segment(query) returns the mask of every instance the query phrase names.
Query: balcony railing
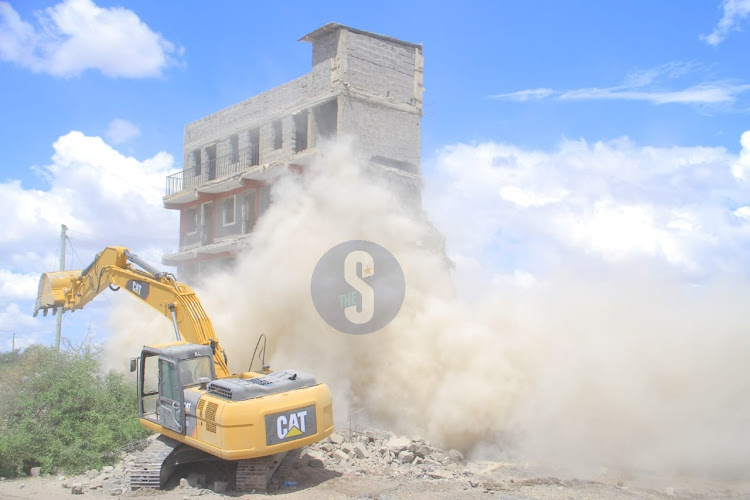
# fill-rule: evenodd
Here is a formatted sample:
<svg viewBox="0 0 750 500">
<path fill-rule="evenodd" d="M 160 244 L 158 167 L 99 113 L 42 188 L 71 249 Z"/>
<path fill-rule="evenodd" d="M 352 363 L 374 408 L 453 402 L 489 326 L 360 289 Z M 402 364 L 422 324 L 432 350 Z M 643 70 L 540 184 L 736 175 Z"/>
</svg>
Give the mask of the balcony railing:
<svg viewBox="0 0 750 500">
<path fill-rule="evenodd" d="M 234 154 L 225 155 L 214 160 L 210 160 L 201 164 L 170 175 L 166 179 L 166 197 L 189 188 L 200 186 L 210 181 L 231 177 L 259 164 L 257 148 L 247 147 Z"/>
</svg>

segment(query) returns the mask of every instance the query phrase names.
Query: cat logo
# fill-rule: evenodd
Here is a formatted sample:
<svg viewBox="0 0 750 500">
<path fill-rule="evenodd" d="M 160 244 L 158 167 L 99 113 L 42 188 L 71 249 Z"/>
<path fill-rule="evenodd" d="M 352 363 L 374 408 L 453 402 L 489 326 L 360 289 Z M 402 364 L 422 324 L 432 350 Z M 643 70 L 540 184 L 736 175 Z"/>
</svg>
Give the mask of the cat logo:
<svg viewBox="0 0 750 500">
<path fill-rule="evenodd" d="M 130 279 L 126 284 L 126 289 L 130 292 L 142 299 L 145 300 L 148 298 L 150 290 L 150 284 L 144 281 L 134 280 Z"/>
<path fill-rule="evenodd" d="M 280 440 L 301 435 L 305 433 L 306 425 L 307 410 L 295 413 L 291 413 L 288 418 L 284 415 L 280 415 L 277 419 L 277 435 Z"/>
<path fill-rule="evenodd" d="M 267 445 L 271 445 L 294 440 L 313 435 L 317 432 L 316 421 L 315 406 L 311 405 L 306 407 L 300 408 L 265 416 Z"/>
</svg>

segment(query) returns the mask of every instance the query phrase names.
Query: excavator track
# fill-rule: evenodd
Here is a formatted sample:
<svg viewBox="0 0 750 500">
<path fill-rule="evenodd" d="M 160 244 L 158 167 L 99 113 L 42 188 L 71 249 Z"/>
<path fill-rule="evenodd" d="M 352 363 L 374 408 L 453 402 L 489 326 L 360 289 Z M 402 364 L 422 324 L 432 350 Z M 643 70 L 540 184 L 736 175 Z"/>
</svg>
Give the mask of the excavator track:
<svg viewBox="0 0 750 500">
<path fill-rule="evenodd" d="M 268 488 L 274 490 L 279 489 L 285 482 L 294 468 L 298 464 L 301 454 L 302 449 L 298 448 L 297 449 L 289 450 L 274 474 L 272 476 Z"/>
<path fill-rule="evenodd" d="M 159 489 L 164 487 L 167 481 L 169 472 L 169 458 L 173 452 L 181 443 L 175 440 L 160 435 L 143 451 L 131 469 L 130 476 L 130 486 L 131 490 L 142 488 L 146 488 Z"/>
<path fill-rule="evenodd" d="M 300 448 L 286 452 L 284 452 L 265 457 L 238 461 L 236 476 L 236 491 L 265 491 L 271 489 L 277 489 L 282 485 L 297 462 L 301 452 Z"/>
</svg>

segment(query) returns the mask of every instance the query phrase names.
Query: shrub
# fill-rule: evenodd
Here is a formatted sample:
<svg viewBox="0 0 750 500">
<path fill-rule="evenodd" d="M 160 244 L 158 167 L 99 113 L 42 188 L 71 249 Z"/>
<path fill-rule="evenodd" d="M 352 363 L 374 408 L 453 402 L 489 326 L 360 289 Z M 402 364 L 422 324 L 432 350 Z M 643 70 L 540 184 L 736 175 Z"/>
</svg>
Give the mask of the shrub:
<svg viewBox="0 0 750 500">
<path fill-rule="evenodd" d="M 68 473 L 75 473 L 113 463 L 119 448 L 148 434 L 138 423 L 136 386 L 121 374 L 113 372 L 101 375 L 96 353 L 88 348 L 59 353 L 50 347 L 32 346 L 20 353 L 0 354 L 0 475 L 12 477 L 27 472 L 31 467 L 40 466 L 43 472 L 52 472 L 53 467 Z"/>
</svg>

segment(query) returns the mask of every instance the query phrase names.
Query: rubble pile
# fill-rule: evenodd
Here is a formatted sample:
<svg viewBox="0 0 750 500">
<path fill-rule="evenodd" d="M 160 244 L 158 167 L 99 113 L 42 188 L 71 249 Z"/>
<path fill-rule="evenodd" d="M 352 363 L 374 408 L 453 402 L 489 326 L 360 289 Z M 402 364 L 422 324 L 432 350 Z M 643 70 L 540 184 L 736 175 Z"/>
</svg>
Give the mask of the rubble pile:
<svg viewBox="0 0 750 500">
<path fill-rule="evenodd" d="M 353 433 L 347 438 L 340 434 L 335 433 L 325 440 L 307 447 L 300 460 L 299 467 L 324 467 L 335 471 L 359 474 L 373 473 L 391 475 L 404 475 L 442 479 L 470 478 L 473 472 L 468 468 L 460 451 L 454 449 L 444 450 L 433 446 L 426 440 L 417 436 L 411 437 L 397 436 L 391 433 L 369 432 Z"/>
<path fill-rule="evenodd" d="M 456 480 L 466 483 L 467 488 L 478 487 L 475 472 L 464 460 L 462 453 L 456 449 L 445 450 L 432 446 L 430 442 L 420 437 L 397 436 L 392 433 L 369 431 L 359 433 L 333 434 L 327 439 L 304 448 L 298 461 L 293 467 L 298 470 L 311 467 L 358 475 L 370 474 L 392 476 L 407 476 L 417 479 Z M 129 473 L 137 459 L 139 451 L 133 451 L 121 454 L 121 460 L 113 466 L 107 466 L 99 470 L 90 470 L 76 477 L 59 476 L 61 486 L 73 494 L 81 494 L 85 492 L 97 492 L 104 495 L 129 496 Z M 189 496 L 226 492 L 226 483 L 205 484 L 205 478 L 199 478 L 196 472 L 179 480 L 179 488 L 193 491 Z"/>
</svg>

